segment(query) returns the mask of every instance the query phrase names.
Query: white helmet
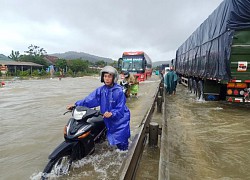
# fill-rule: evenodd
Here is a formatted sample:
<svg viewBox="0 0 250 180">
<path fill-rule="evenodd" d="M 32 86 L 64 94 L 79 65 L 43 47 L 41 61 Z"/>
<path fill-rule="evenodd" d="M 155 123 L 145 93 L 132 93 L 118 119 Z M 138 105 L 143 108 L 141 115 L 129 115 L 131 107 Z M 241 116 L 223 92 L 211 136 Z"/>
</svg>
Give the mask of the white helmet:
<svg viewBox="0 0 250 180">
<path fill-rule="evenodd" d="M 116 69 L 114 67 L 110 66 L 106 66 L 100 71 L 101 81 L 102 82 L 104 82 L 104 73 L 114 74 L 113 75 L 113 83 L 117 83 L 118 79 L 118 73 Z"/>
</svg>

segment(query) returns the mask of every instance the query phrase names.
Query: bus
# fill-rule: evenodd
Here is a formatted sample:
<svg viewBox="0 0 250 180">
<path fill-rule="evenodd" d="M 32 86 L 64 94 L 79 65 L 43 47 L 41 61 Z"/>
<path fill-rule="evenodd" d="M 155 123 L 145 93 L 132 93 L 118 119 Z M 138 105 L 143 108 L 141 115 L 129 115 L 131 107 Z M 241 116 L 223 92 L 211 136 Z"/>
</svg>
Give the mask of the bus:
<svg viewBox="0 0 250 180">
<path fill-rule="evenodd" d="M 149 77 L 151 77 L 152 73 L 152 62 L 148 55 L 145 52 L 141 51 L 137 51 L 133 52 L 125 52 L 122 54 L 122 58 L 119 59 L 118 64 L 119 67 L 122 73 L 126 71 L 127 71 L 135 76 L 139 82 L 144 81 Z"/>
</svg>

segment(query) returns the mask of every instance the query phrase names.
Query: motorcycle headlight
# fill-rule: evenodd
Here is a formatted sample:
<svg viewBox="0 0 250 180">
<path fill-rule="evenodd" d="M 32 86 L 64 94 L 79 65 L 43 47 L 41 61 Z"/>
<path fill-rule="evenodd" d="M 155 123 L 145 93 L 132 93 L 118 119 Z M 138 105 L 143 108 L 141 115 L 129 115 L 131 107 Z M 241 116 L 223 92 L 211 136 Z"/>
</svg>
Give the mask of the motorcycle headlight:
<svg viewBox="0 0 250 180">
<path fill-rule="evenodd" d="M 75 109 L 73 114 L 73 118 L 77 120 L 81 120 L 82 118 L 86 113 L 86 111 L 78 111 Z"/>
</svg>

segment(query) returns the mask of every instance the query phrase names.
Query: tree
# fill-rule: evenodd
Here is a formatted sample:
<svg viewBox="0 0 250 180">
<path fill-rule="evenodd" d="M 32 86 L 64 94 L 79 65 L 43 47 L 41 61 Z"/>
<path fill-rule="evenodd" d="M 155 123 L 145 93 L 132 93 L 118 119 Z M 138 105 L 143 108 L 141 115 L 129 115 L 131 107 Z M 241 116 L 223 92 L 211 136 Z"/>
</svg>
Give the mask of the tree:
<svg viewBox="0 0 250 180">
<path fill-rule="evenodd" d="M 119 69 L 118 64 L 118 62 L 117 61 L 113 61 L 113 62 L 109 64 L 109 65 L 114 67 L 118 69 Z"/>
<path fill-rule="evenodd" d="M 30 50 L 26 51 L 23 51 L 29 55 L 34 56 L 43 56 L 47 54 L 46 50 L 43 48 L 38 47 L 40 46 L 32 45 L 32 44 L 27 48 Z"/>
<path fill-rule="evenodd" d="M 101 61 L 97 61 L 95 64 L 99 67 L 104 67 L 106 64 L 106 62 L 102 60 Z"/>
<path fill-rule="evenodd" d="M 56 60 L 55 64 L 57 68 L 61 69 L 65 69 L 67 65 L 67 61 L 64 59 L 59 59 L 57 60 Z"/>
<path fill-rule="evenodd" d="M 81 71 L 84 72 L 84 71 L 87 72 L 88 66 L 89 65 L 87 61 L 79 60 L 81 59 L 75 59 L 77 60 L 72 60 L 68 61 L 68 65 L 70 69 L 74 72 L 75 75 L 76 73 Z"/>
<path fill-rule="evenodd" d="M 32 62 L 46 66 L 48 66 L 48 64 L 46 60 L 43 60 L 45 59 L 41 56 L 24 55 L 21 55 L 19 59 L 20 61 L 27 62 Z"/>
<path fill-rule="evenodd" d="M 43 48 L 38 47 L 40 46 L 33 45 L 31 44 L 28 48 L 30 50 L 26 51 L 23 51 L 28 54 L 26 55 L 21 55 L 19 59 L 20 59 L 20 61 L 28 62 L 32 62 L 46 66 L 48 66 L 48 64 L 46 60 L 44 60 L 44 55 L 48 54 L 47 53 L 45 49 Z"/>
<path fill-rule="evenodd" d="M 8 56 L 9 58 L 15 61 L 19 61 L 20 56 L 20 52 L 18 51 L 16 51 L 12 50 L 11 54 Z"/>
</svg>

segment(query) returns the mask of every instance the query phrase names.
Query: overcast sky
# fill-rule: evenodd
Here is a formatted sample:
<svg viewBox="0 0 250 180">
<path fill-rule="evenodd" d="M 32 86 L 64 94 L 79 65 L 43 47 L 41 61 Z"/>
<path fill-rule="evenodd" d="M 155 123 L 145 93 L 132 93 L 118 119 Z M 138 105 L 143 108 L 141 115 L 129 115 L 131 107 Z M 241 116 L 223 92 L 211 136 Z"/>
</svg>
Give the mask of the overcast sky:
<svg viewBox="0 0 250 180">
<path fill-rule="evenodd" d="M 0 14 L 0 54 L 10 55 L 12 50 L 18 51 L 22 54 L 27 50 L 30 44 L 36 45 L 46 50 L 48 54 L 57 53 L 63 53 L 69 51 L 83 52 L 116 60 L 120 57 L 124 51 L 136 51 L 141 50 L 146 52 L 154 62 L 174 59 L 176 50 L 191 34 L 213 11 L 223 0 L 32 0 L 0 0 L 1 9 Z"/>
</svg>

